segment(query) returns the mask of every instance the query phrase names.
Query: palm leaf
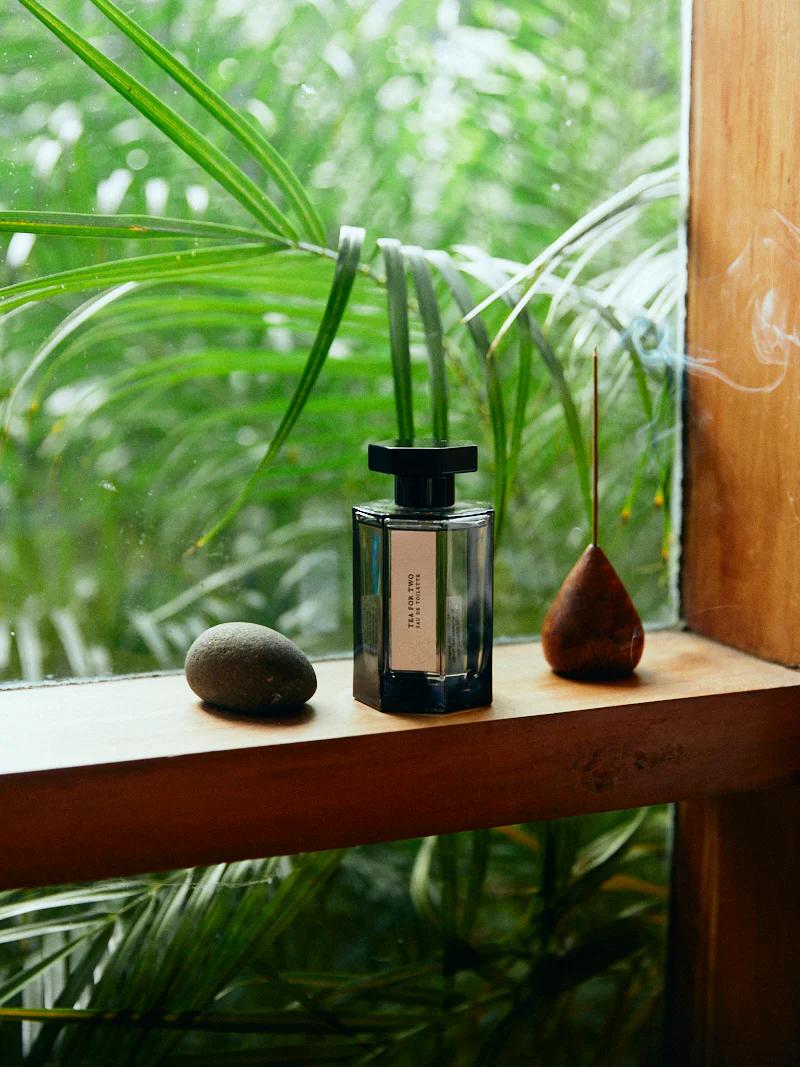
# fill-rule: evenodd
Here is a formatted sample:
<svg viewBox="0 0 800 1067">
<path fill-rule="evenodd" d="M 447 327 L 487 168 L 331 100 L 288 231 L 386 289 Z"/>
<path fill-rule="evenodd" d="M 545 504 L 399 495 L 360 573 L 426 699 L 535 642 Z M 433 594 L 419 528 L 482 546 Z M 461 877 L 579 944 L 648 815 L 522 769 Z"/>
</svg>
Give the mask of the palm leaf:
<svg viewBox="0 0 800 1067">
<path fill-rule="evenodd" d="M 474 301 L 467 285 L 448 254 L 440 251 L 428 252 L 428 258 L 438 269 L 450 290 L 465 320 L 468 331 L 485 368 L 487 392 L 491 422 L 495 476 L 496 539 L 500 540 L 506 511 L 508 484 L 507 436 L 505 409 L 499 371 L 491 347 L 490 339 L 483 320 L 477 315 L 466 316 L 474 307 Z"/>
<path fill-rule="evenodd" d="M 321 371 L 346 309 L 355 279 L 364 238 L 364 229 L 344 226 L 340 230 L 339 249 L 335 273 L 326 307 L 303 372 L 279 426 L 258 466 L 232 504 L 222 516 L 196 543 L 196 547 L 203 547 L 234 519 L 249 498 L 254 488 L 275 460 L 300 415 Z"/>
<path fill-rule="evenodd" d="M 456 940 L 459 924 L 458 905 L 458 875 L 457 871 L 458 837 L 454 835 L 439 835 L 436 840 L 441 886 L 441 897 L 440 920 L 443 934 L 446 940 Z"/>
<path fill-rule="evenodd" d="M 107 57 L 37 0 L 19 0 L 25 7 L 84 62 L 197 163 L 244 207 L 255 218 L 267 227 L 293 239 L 298 236 L 294 226 L 261 189 L 239 168 L 232 163 L 219 149 L 125 70 Z"/>
<path fill-rule="evenodd" d="M 528 326 L 533 340 L 557 388 L 567 429 L 572 446 L 584 506 L 588 520 L 591 520 L 591 494 L 589 462 L 577 408 L 564 372 L 562 364 L 549 341 L 536 320 L 527 316 Z M 524 315 L 524 308 L 520 315 Z"/>
<path fill-rule="evenodd" d="M 470 935 L 477 919 L 489 866 L 489 858 L 491 842 L 491 834 L 489 830 L 478 830 L 470 832 L 471 853 L 466 892 L 464 901 L 461 928 L 461 937 L 466 938 Z"/>
<path fill-rule="evenodd" d="M 98 926 L 98 916 L 93 917 L 46 921 L 35 923 L 26 923 L 0 928 L 0 944 L 7 944 L 44 936 L 56 933 L 64 933 Z"/>
<path fill-rule="evenodd" d="M 85 950 L 78 960 L 70 959 L 69 976 L 51 1006 L 55 1009 L 72 1008 L 93 984 L 96 971 L 103 961 L 108 951 L 109 942 L 114 932 L 113 926 L 109 923 L 104 926 L 96 937 L 88 943 Z M 25 1067 L 38 1067 L 47 1062 L 60 1030 L 58 1025 L 42 1025 L 38 1034 L 26 1057 Z"/>
<path fill-rule="evenodd" d="M 527 409 L 531 391 L 533 356 L 533 336 L 530 317 L 526 312 L 519 316 L 518 362 L 514 408 L 512 419 L 508 469 L 508 477 L 510 492 L 513 488 L 518 470 L 527 418 Z"/>
<path fill-rule="evenodd" d="M 413 398 L 411 382 L 407 291 L 405 277 L 405 270 L 400 242 L 393 238 L 380 238 L 377 243 L 382 253 L 385 266 L 391 352 L 397 420 L 398 439 L 414 440 Z"/>
<path fill-rule="evenodd" d="M 404 246 L 403 253 L 411 269 L 415 284 L 419 308 L 424 328 L 426 345 L 428 350 L 430 373 L 430 390 L 433 436 L 441 440 L 448 439 L 448 411 L 447 388 L 442 321 L 429 267 L 422 249 L 414 246 Z"/>
<path fill-rule="evenodd" d="M 0 313 L 7 312 L 25 304 L 68 292 L 96 289 L 131 281 L 158 281 L 183 277 L 199 271 L 232 269 L 247 260 L 259 259 L 274 253 L 283 244 L 276 239 L 255 244 L 238 244 L 215 246 L 211 248 L 187 249 L 159 253 L 79 267 L 0 288 Z"/>
<path fill-rule="evenodd" d="M 517 319 L 518 349 L 518 363 L 514 409 L 512 422 L 507 474 L 508 494 L 512 490 L 518 469 L 531 386 L 534 339 L 534 329 L 538 326 L 525 309 Z M 484 283 L 495 289 L 500 282 L 499 273 L 495 261 L 481 252 L 469 249 L 472 259 L 469 270 Z M 545 360 L 549 370 L 566 384 L 561 366 L 557 359 L 555 368 Z M 513 306 L 513 293 L 507 293 L 502 299 Z M 571 403 L 572 399 L 567 388 L 567 395 Z M 479 340 L 485 341 L 482 335 Z"/>
<path fill-rule="evenodd" d="M 46 956 L 38 959 L 33 963 L 14 974 L 0 985 L 0 1005 L 6 1004 L 34 981 L 38 977 L 71 954 L 95 932 L 96 928 L 92 927 Z"/>
<path fill-rule="evenodd" d="M 533 298 L 536 292 L 535 278 L 554 260 L 560 257 L 581 240 L 634 206 L 642 205 L 664 197 L 674 195 L 678 190 L 676 168 L 670 167 L 637 178 L 629 185 L 586 213 L 575 223 L 561 234 L 526 266 L 520 270 L 498 289 L 465 313 L 466 320 L 474 318 L 494 302 L 523 282 L 528 281 L 528 286 L 502 324 L 491 345 L 493 351 L 497 348 L 517 317 Z"/>
<path fill-rule="evenodd" d="M 103 309 L 135 288 L 137 282 L 126 282 L 91 298 L 72 311 L 51 333 L 45 342 L 35 353 L 22 374 L 10 389 L 5 408 L 4 425 L 6 429 L 10 427 L 17 397 L 26 384 L 38 371 L 60 344 Z"/>
<path fill-rule="evenodd" d="M 232 1015 L 203 1019 L 215 999 L 258 951 L 267 953 L 275 940 L 314 902 L 340 863 L 341 853 L 327 852 L 295 858 L 291 872 L 277 882 L 276 875 L 281 859 L 216 865 L 202 871 L 190 871 L 158 889 L 109 960 L 87 1008 L 103 1008 L 106 1022 L 114 1012 L 121 1019 L 122 1031 L 97 1019 L 91 1039 L 73 1047 L 79 1063 L 90 1050 L 94 1063 L 159 1063 L 185 1030 L 212 1029 L 227 1031 L 278 1032 L 283 1024 L 284 1032 L 331 1031 L 331 1024 L 298 1010 L 258 1019 Z M 145 1017 L 125 1024 L 131 1011 Z"/>
<path fill-rule="evenodd" d="M 364 1051 L 363 1041 L 334 1040 L 333 1034 L 324 1034 L 318 1043 L 270 1044 L 265 1047 L 255 1048 L 249 1045 L 245 1048 L 235 1049 L 226 1046 L 224 1050 L 213 1049 L 201 1052 L 177 1054 L 165 1061 L 164 1067 L 221 1067 L 263 1067 L 270 1064 L 277 1064 L 283 1067 L 293 1064 L 309 1065 L 318 1063 L 324 1065 L 340 1062 L 356 1063 Z"/>
<path fill-rule="evenodd" d="M 10 900 L 0 906 L 0 921 L 16 917 L 27 916 L 37 911 L 93 905 L 99 903 L 122 900 L 141 895 L 143 889 L 139 884 L 131 882 L 123 882 L 117 885 L 105 883 L 79 888 L 58 889 L 54 891 L 39 891 L 32 898 L 25 894 L 19 899 Z M 16 892 L 8 896 L 16 897 Z"/>
<path fill-rule="evenodd" d="M 409 892 L 413 905 L 419 914 L 432 924 L 437 924 L 437 907 L 434 897 L 432 879 L 432 862 L 437 842 L 437 837 L 431 836 L 423 839 L 420 843 L 411 871 L 409 882 Z"/>
<path fill-rule="evenodd" d="M 244 146 L 278 186 L 292 205 L 302 221 L 308 238 L 324 245 L 325 234 L 322 222 L 299 180 L 283 158 L 257 128 L 246 122 L 230 104 L 110 0 L 92 0 L 95 6 L 113 22 L 146 54 L 188 92 L 210 114 Z"/>
<path fill-rule="evenodd" d="M 162 239 L 235 237 L 241 240 L 264 243 L 265 232 L 220 223 L 156 217 L 144 215 L 97 215 L 88 213 L 14 210 L 0 212 L 0 232 L 17 232 L 92 238 Z M 275 242 L 288 244 L 275 236 Z"/>
<path fill-rule="evenodd" d="M 239 1012 L 233 1013 L 189 1011 L 137 1011 L 125 1009 L 105 1009 L 29 1008 L 0 1008 L 0 1021 L 23 1021 L 91 1026 L 112 1029 L 186 1031 L 234 1033 L 281 1034 L 337 1033 L 337 1029 L 323 1019 L 295 1010 L 264 1012 Z M 366 1016 L 350 1015 L 341 1017 L 341 1026 L 351 1033 L 383 1033 L 409 1029 L 430 1017 L 419 1013 L 390 1013 L 383 1011 Z"/>
<path fill-rule="evenodd" d="M 577 852 L 571 873 L 573 878 L 579 880 L 599 868 L 603 868 L 604 872 L 608 870 L 608 864 L 616 858 L 625 850 L 647 815 L 647 809 L 639 809 L 634 811 L 630 817 L 626 818 L 618 825 L 595 838 Z"/>
</svg>

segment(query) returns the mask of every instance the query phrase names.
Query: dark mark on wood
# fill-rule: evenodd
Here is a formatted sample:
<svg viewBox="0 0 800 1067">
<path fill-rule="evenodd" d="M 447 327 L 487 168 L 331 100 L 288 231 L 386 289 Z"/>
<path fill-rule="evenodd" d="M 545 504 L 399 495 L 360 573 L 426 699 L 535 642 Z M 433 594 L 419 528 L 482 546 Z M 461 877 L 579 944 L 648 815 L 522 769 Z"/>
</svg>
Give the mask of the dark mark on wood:
<svg viewBox="0 0 800 1067">
<path fill-rule="evenodd" d="M 604 754 L 599 750 L 594 750 L 588 759 L 579 759 L 574 762 L 572 769 L 580 773 L 583 786 L 596 793 L 604 792 L 613 789 L 618 783 L 618 779 L 625 773 L 630 756 L 625 752 L 609 754 Z"/>
<path fill-rule="evenodd" d="M 649 752 L 636 751 L 634 758 L 634 766 L 639 770 L 651 770 L 668 763 L 677 763 L 683 759 L 685 751 L 683 745 L 671 743 L 654 752 Z"/>
<path fill-rule="evenodd" d="M 637 751 L 632 754 L 626 750 L 615 752 L 603 752 L 597 749 L 593 750 L 589 756 L 576 759 L 572 765 L 572 770 L 578 772 L 583 787 L 595 793 L 600 793 L 612 790 L 622 783 L 632 770 L 646 771 L 653 770 L 667 764 L 674 764 L 683 760 L 685 753 L 684 745 L 669 743 L 653 752 Z"/>
</svg>

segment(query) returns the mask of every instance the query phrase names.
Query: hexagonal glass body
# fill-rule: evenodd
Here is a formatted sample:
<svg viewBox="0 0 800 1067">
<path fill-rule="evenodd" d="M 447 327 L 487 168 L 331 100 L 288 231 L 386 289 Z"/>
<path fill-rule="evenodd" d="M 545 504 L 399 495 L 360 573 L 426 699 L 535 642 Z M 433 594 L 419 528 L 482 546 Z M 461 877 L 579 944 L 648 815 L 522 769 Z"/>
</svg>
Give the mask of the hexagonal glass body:
<svg viewBox="0 0 800 1067">
<path fill-rule="evenodd" d="M 354 694 L 357 699 L 385 712 L 442 713 L 489 705 L 492 698 L 492 572 L 493 509 L 482 503 L 462 502 L 446 507 L 423 509 L 398 505 L 394 501 L 381 500 L 353 508 L 354 606 Z"/>
</svg>

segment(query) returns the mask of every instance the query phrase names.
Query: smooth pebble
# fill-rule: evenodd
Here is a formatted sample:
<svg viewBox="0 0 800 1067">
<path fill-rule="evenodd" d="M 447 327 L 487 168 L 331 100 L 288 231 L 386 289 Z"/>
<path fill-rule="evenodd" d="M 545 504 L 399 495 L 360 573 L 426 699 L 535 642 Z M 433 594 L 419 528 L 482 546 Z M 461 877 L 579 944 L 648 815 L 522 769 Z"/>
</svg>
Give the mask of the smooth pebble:
<svg viewBox="0 0 800 1067">
<path fill-rule="evenodd" d="M 185 663 L 186 680 L 195 694 L 208 703 L 224 708 L 251 713 L 279 712 L 302 706 L 316 692 L 317 680 L 313 667 L 306 656 L 292 641 L 273 629 L 254 623 L 235 622 L 217 625 L 204 631 L 189 648 Z"/>
</svg>

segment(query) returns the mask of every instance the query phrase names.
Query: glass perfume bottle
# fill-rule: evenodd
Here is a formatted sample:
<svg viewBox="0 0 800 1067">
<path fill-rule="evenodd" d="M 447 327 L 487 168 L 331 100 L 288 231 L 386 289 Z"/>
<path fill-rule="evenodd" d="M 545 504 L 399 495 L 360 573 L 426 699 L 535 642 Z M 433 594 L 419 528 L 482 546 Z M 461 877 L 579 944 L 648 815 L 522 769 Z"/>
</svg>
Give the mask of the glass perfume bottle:
<svg viewBox="0 0 800 1067">
<path fill-rule="evenodd" d="M 353 507 L 354 585 L 354 697 L 385 712 L 442 713 L 489 705 L 492 699 L 493 508 L 479 502 L 455 502 L 455 474 L 477 470 L 477 445 L 418 439 L 369 445 L 369 469 L 395 476 L 395 497 Z"/>
</svg>

